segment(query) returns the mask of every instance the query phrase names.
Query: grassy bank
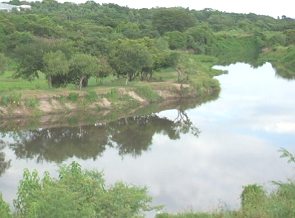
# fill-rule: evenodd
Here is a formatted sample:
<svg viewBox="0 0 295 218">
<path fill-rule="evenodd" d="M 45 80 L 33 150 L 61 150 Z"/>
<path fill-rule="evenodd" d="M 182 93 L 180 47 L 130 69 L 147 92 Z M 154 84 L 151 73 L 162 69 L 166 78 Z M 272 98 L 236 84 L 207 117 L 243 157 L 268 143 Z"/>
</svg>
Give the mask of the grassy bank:
<svg viewBox="0 0 295 218">
<path fill-rule="evenodd" d="M 284 78 L 289 79 L 295 79 L 295 46 L 284 47 L 282 46 L 277 46 L 270 49 L 266 49 L 260 56 L 260 62 L 264 62 L 267 61 L 271 62 L 276 70 L 277 74 Z"/>
<path fill-rule="evenodd" d="M 208 56 L 194 55 L 181 52 L 181 65 L 184 70 L 183 74 L 180 79 L 178 72 L 173 68 L 162 69 L 153 73 L 153 78 L 149 81 L 142 81 L 138 79 L 127 83 L 125 79 L 109 76 L 98 81 L 94 78 L 90 78 L 88 87 L 81 90 L 71 84 L 64 88 L 49 88 L 44 75 L 40 74 L 40 78 L 32 81 L 24 80 L 20 78 L 16 79 L 11 71 L 6 72 L 0 76 L 0 117 L 5 118 L 41 117 L 41 116 L 57 114 L 70 114 L 74 112 L 85 112 L 98 113 L 104 111 L 111 111 L 109 114 L 115 113 L 120 114 L 129 112 L 137 108 L 148 105 L 152 103 L 173 100 L 191 98 L 196 98 L 200 99 L 218 95 L 220 89 L 218 81 L 212 77 L 221 73 L 211 68 L 217 60 Z"/>
</svg>

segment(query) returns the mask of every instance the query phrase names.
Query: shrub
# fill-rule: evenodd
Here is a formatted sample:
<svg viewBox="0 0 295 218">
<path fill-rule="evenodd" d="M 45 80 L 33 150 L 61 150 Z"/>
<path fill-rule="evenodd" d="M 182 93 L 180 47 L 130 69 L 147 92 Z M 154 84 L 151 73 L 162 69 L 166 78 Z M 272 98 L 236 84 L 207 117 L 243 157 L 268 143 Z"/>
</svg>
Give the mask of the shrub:
<svg viewBox="0 0 295 218">
<path fill-rule="evenodd" d="M 25 106 L 27 107 L 34 108 L 38 106 L 39 102 L 37 99 L 36 99 L 28 98 L 30 99 L 26 99 L 25 102 Z"/>
<path fill-rule="evenodd" d="M 160 100 L 161 97 L 153 90 L 152 89 L 151 87 L 147 86 L 143 86 L 141 87 L 137 87 L 136 89 L 136 93 L 140 95 L 142 97 L 151 102 L 154 102 Z"/>
<path fill-rule="evenodd" d="M 3 200 L 2 195 L 1 193 L 0 195 L 0 216 L 3 218 L 12 218 L 12 216 L 10 212 L 9 205 Z"/>
<path fill-rule="evenodd" d="M 70 101 L 75 102 L 78 100 L 79 96 L 79 94 L 74 92 L 70 93 L 69 92 L 68 98 Z"/>
<path fill-rule="evenodd" d="M 98 96 L 96 92 L 94 91 L 88 91 L 85 97 L 87 101 L 88 100 L 90 102 L 95 102 L 98 98 Z"/>
<path fill-rule="evenodd" d="M 106 187 L 102 174 L 96 171 L 83 171 L 78 163 L 74 162 L 67 166 L 62 166 L 59 171 L 59 175 L 58 179 L 52 178 L 48 173 L 41 179 L 36 171 L 30 172 L 25 169 L 22 181 L 20 183 L 18 191 L 18 196 L 14 203 L 17 214 L 21 217 L 107 217 L 138 217 L 145 211 L 154 210 L 150 205 L 151 197 L 148 196 L 146 188 L 142 188 L 133 186 L 129 186 L 123 183 L 117 183 L 110 187 Z"/>
<path fill-rule="evenodd" d="M 0 100 L 1 105 L 7 106 L 10 105 L 20 105 L 21 101 L 21 94 L 19 93 L 12 93 L 8 95 L 2 95 L 1 98 L 1 102 Z"/>
</svg>

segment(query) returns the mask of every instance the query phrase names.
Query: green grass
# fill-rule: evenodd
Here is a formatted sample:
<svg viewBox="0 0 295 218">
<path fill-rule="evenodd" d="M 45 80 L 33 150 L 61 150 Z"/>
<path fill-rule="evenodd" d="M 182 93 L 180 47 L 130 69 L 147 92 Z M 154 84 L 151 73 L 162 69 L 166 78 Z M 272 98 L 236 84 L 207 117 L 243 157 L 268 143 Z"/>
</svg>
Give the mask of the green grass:
<svg viewBox="0 0 295 218">
<path fill-rule="evenodd" d="M 0 97 L 1 98 L 0 101 L 0 105 L 6 106 L 15 105 L 16 105 L 16 106 L 21 104 L 21 97 L 22 99 L 21 93 L 13 92 L 12 92 L 8 94 L 1 94 Z"/>
<path fill-rule="evenodd" d="M 44 89 L 48 89 L 48 85 L 46 80 L 45 80 L 44 76 L 42 76 L 38 79 L 32 81 L 28 81 L 23 79 L 17 78 L 19 79 L 14 78 L 12 72 L 4 72 L 6 73 L 0 74 L 0 92 L 4 92 L 16 90 L 29 90 Z"/>
<path fill-rule="evenodd" d="M 147 86 L 142 86 L 135 88 L 135 91 L 137 94 L 150 102 L 155 102 L 160 100 L 161 98 L 151 87 Z"/>
<path fill-rule="evenodd" d="M 282 77 L 288 79 L 294 79 L 295 77 L 295 46 L 286 47 L 278 46 L 272 49 L 261 54 L 260 58 L 260 62 L 264 62 L 267 61 L 271 62 L 276 70 L 277 74 Z"/>
<path fill-rule="evenodd" d="M 67 97 L 69 101 L 73 102 L 77 102 L 79 97 L 79 94 L 75 92 L 70 92 L 72 93 L 69 93 L 68 97 Z"/>
<path fill-rule="evenodd" d="M 26 100 L 25 98 L 25 103 L 24 103 L 26 107 L 31 108 L 36 108 L 39 104 L 39 100 L 34 98 L 27 98 Z"/>
</svg>

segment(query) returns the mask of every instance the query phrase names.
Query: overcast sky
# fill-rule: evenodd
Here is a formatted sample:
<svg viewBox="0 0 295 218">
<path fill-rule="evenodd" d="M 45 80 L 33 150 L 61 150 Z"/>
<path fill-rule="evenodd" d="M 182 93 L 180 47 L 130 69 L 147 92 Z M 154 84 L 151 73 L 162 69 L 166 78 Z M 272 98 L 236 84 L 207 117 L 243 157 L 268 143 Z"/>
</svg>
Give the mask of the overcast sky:
<svg viewBox="0 0 295 218">
<path fill-rule="evenodd" d="M 275 17 L 285 15 L 289 17 L 295 18 L 295 0 L 95 0 L 96 2 L 101 3 L 113 3 L 124 6 L 128 6 L 134 8 L 141 8 L 162 7 L 166 7 L 181 6 L 187 8 L 200 10 L 206 8 L 211 8 L 216 9 L 222 11 L 242 13 L 248 13 L 252 12 L 257 14 L 268 15 Z M 77 3 L 81 3 L 85 2 L 85 0 L 66 0 Z M 57 0 L 60 2 L 64 2 L 65 0 Z"/>
</svg>

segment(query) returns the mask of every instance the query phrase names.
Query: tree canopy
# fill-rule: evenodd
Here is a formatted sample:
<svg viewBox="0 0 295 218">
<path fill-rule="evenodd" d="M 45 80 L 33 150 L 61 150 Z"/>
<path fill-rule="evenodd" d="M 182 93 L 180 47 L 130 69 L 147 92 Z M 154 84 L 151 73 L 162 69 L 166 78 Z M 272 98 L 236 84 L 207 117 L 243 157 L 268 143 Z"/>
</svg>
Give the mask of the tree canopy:
<svg viewBox="0 0 295 218">
<path fill-rule="evenodd" d="M 225 42 L 229 36 L 240 42 L 247 37 L 255 39 L 259 49 L 270 46 L 294 46 L 294 34 L 295 24 L 294 19 L 284 17 L 277 19 L 267 16 L 256 15 L 252 13 L 248 14 L 242 14 L 221 12 L 213 9 L 206 9 L 199 11 L 177 7 L 170 8 L 134 9 L 113 4 L 99 4 L 91 1 L 81 4 L 76 4 L 68 2 L 60 3 L 54 0 L 45 0 L 41 2 L 31 2 L 32 9 L 24 11 L 0 12 L 0 50 L 3 67 L 3 55 L 11 60 L 18 67 L 15 76 L 31 80 L 37 78 L 44 73 L 50 84 L 57 87 L 69 83 L 73 83 L 80 87 L 86 86 L 89 76 L 103 77 L 113 73 L 119 76 L 125 76 L 131 81 L 142 72 L 151 72 L 160 68 L 172 67 L 170 60 L 173 60 L 173 50 L 184 50 L 199 54 L 204 54 L 218 56 L 227 52 Z M 58 51 L 62 52 L 65 57 L 59 53 L 60 63 L 55 57 L 47 57 Z M 80 61 L 84 58 L 89 65 L 82 66 Z M 14 0 L 9 3 L 17 5 L 22 2 Z M 66 74 L 68 64 L 70 68 Z M 72 59 L 77 60 L 76 64 Z"/>
</svg>

